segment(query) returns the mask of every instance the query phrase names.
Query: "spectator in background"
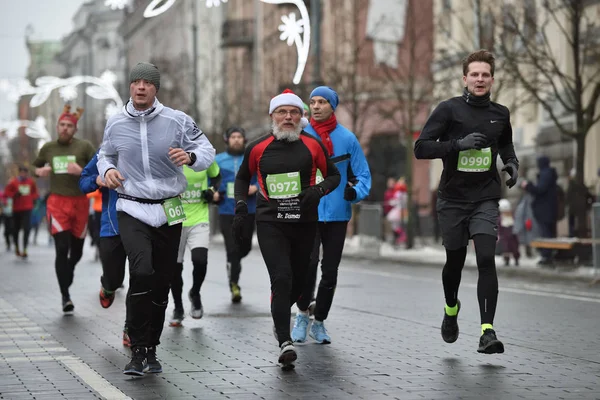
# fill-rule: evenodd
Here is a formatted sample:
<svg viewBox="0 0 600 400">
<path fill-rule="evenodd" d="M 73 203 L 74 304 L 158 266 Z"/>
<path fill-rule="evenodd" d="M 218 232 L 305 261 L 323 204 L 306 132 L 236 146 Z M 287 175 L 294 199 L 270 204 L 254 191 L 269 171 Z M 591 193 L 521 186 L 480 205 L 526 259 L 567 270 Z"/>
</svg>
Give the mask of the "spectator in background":
<svg viewBox="0 0 600 400">
<path fill-rule="evenodd" d="M 394 244 L 399 245 L 405 242 L 406 238 L 406 234 L 404 228 L 404 222 L 408 212 L 406 207 L 407 187 L 403 177 L 394 185 L 393 199 L 390 201 L 393 207 L 389 212 L 386 217 L 391 224 L 394 235 Z"/>
<path fill-rule="evenodd" d="M 4 191 L 0 189 L 0 225 L 4 225 L 4 234 L 7 252 L 11 250 L 12 225 L 12 198 L 6 196 Z"/>
<path fill-rule="evenodd" d="M 383 198 L 383 235 L 382 240 L 386 242 L 393 233 L 391 223 L 387 218 L 388 213 L 393 209 L 393 199 L 395 191 L 394 187 L 396 183 L 396 179 L 390 176 L 387 180 L 386 190 L 384 191 Z"/>
<path fill-rule="evenodd" d="M 514 232 L 514 227 L 515 223 L 511 203 L 506 199 L 499 199 L 499 206 L 500 215 L 499 222 L 499 235 L 498 246 L 503 257 L 504 258 L 505 266 L 509 266 L 510 261 L 511 254 L 517 267 L 518 266 L 520 257 L 518 236 Z"/>
<path fill-rule="evenodd" d="M 539 170 L 537 184 L 524 180 L 521 185 L 527 192 L 533 195 L 532 207 L 534 217 L 538 224 L 540 237 L 545 238 L 556 238 L 557 234 L 556 226 L 558 219 L 558 186 L 557 182 L 558 176 L 556 170 L 550 166 L 550 159 L 546 156 L 541 156 L 537 159 L 537 163 Z M 540 249 L 540 253 L 542 257 L 538 264 L 541 265 L 552 265 L 552 249 Z"/>
<path fill-rule="evenodd" d="M 29 240 L 31 216 L 35 201 L 38 197 L 38 193 L 36 184 L 34 180 L 30 178 L 28 167 L 21 165 L 18 169 L 18 176 L 10 180 L 5 189 L 5 197 L 13 199 L 13 214 L 12 218 L 13 222 L 13 233 L 15 248 L 15 255 L 24 259 L 28 257 L 27 251 Z M 23 229 L 23 246 L 19 247 L 19 232 Z"/>
<path fill-rule="evenodd" d="M 531 204 L 533 203 L 533 196 L 526 192 L 524 192 L 514 212 L 514 222 L 513 231 L 517 236 L 518 242 L 526 247 L 526 257 L 532 257 L 530 244 L 538 235 L 537 223 L 536 223 Z"/>
<path fill-rule="evenodd" d="M 393 200 L 395 192 L 396 179 L 392 177 L 387 179 L 387 187 L 384 193 L 383 200 L 384 204 L 383 205 L 383 212 L 385 217 L 393 208 Z"/>
<path fill-rule="evenodd" d="M 593 196 L 584 184 L 577 182 L 576 177 L 576 169 L 571 169 L 565 198 L 566 198 L 566 202 L 568 221 L 569 237 L 583 236 L 587 234 L 587 226 L 581 227 L 576 227 L 576 217 L 578 210 L 586 210 L 586 215 L 593 201 Z"/>
</svg>

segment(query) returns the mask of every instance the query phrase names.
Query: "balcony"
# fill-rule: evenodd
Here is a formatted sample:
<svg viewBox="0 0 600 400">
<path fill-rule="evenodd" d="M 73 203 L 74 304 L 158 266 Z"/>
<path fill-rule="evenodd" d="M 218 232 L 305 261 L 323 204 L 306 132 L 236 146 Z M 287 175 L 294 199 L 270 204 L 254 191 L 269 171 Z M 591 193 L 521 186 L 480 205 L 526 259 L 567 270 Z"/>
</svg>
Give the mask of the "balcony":
<svg viewBox="0 0 600 400">
<path fill-rule="evenodd" d="M 254 43 L 254 19 L 244 19 L 242 20 L 228 20 L 223 23 L 222 32 L 222 47 L 252 47 Z"/>
</svg>

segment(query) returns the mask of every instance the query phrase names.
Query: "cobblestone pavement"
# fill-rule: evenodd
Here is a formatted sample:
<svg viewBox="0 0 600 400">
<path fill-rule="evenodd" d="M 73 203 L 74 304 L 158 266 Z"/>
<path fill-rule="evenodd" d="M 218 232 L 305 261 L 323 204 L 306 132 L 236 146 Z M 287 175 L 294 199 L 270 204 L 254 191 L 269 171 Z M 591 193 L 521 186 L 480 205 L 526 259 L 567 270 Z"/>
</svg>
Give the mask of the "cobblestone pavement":
<svg viewBox="0 0 600 400">
<path fill-rule="evenodd" d="M 132 379 L 121 372 L 128 359 L 128 350 L 120 345 L 124 315 L 124 291 L 120 291 L 111 309 L 101 309 L 98 300 L 100 268 L 88 246 L 78 267 L 71 295 L 76 307 L 74 316 L 63 316 L 54 269 L 54 250 L 45 245 L 31 247 L 29 260 L 23 262 L 10 253 L 0 253 L 0 398 L 8 399 L 364 399 L 600 399 L 600 290 L 580 282 L 543 282 L 530 278 L 501 277 L 499 302 L 495 328 L 507 351 L 501 355 L 481 355 L 476 352 L 480 330 L 476 294 L 476 270 L 464 270 L 461 290 L 460 339 L 452 345 L 442 342 L 439 331 L 443 310 L 440 268 L 393 263 L 344 259 L 333 306 L 327 326 L 334 343 L 322 346 L 310 341 L 297 345 L 298 357 L 295 371 L 285 372 L 276 365 L 278 347 L 273 337 L 269 306 L 268 275 L 257 249 L 245 260 L 241 281 L 243 300 L 238 306 L 230 303 L 223 248 L 217 243 L 209 252 L 209 271 L 201 293 L 206 315 L 199 321 L 186 317 L 183 328 L 165 327 L 158 355 L 165 373 Z M 185 291 L 191 281 L 191 262 L 185 262 Z"/>
</svg>

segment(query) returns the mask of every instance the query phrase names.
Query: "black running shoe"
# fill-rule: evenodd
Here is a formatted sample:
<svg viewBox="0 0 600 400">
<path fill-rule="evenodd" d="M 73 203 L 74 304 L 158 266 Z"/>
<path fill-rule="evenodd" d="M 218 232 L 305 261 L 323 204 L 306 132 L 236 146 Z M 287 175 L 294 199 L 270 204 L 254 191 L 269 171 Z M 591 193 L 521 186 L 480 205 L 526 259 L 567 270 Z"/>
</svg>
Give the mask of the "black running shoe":
<svg viewBox="0 0 600 400">
<path fill-rule="evenodd" d="M 136 347 L 132 349 L 132 358 L 130 362 L 124 367 L 123 373 L 127 375 L 138 376 L 143 376 L 144 372 L 147 368 L 147 364 L 146 357 L 147 355 L 146 348 L 142 347 Z"/>
<path fill-rule="evenodd" d="M 280 352 L 278 360 L 280 364 L 282 369 L 286 370 L 290 370 L 295 368 L 295 362 L 297 358 L 297 354 L 294 347 L 293 343 L 290 341 L 285 341 L 280 347 Z"/>
<path fill-rule="evenodd" d="M 63 311 L 64 313 L 68 313 L 73 312 L 74 308 L 74 305 L 69 296 L 63 296 L 62 301 L 62 305 Z"/>
<path fill-rule="evenodd" d="M 192 294 L 192 290 L 190 290 L 188 294 L 188 297 L 191 303 L 191 305 L 190 316 L 195 319 L 201 319 L 203 315 L 203 307 L 200 294 Z"/>
<path fill-rule="evenodd" d="M 178 327 L 182 326 L 182 322 L 184 318 L 184 311 L 185 310 L 176 308 L 173 310 L 173 314 L 171 319 L 169 323 L 169 326 L 174 327 Z"/>
<path fill-rule="evenodd" d="M 151 347 L 147 348 L 147 372 L 152 373 L 161 373 L 162 371 L 162 367 L 159 361 L 157 360 L 156 355 L 156 346 Z"/>
<path fill-rule="evenodd" d="M 495 331 L 492 329 L 486 329 L 482 335 L 479 342 L 479 347 L 477 351 L 480 353 L 489 354 L 504 353 L 504 346 L 502 342 L 497 339 Z"/>
<path fill-rule="evenodd" d="M 441 333 L 443 340 L 447 343 L 454 343 L 458 339 L 459 333 L 459 327 L 457 322 L 458 312 L 460 311 L 461 305 L 460 300 L 457 300 L 457 306 L 458 308 L 456 316 L 450 316 L 446 314 L 444 309 L 444 316 L 441 328 Z"/>
</svg>

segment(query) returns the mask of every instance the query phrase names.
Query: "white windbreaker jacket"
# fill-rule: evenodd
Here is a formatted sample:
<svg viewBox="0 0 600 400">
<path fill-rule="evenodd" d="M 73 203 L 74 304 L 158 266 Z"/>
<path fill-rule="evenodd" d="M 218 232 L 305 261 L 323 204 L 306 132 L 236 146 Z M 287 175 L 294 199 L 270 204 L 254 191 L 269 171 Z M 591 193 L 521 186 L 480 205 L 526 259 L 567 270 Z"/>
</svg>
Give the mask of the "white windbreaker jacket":
<svg viewBox="0 0 600 400">
<path fill-rule="evenodd" d="M 169 158 L 169 147 L 181 148 L 188 152 L 193 152 L 197 158 L 196 162 L 190 166 L 195 172 L 207 169 L 215 159 L 215 150 L 207 138 L 188 115 L 180 111 L 169 108 L 156 101 L 154 110 L 147 115 L 135 116 L 127 112 L 127 105 L 123 107 L 122 112 L 109 118 L 107 122 L 97 164 L 99 175 L 103 178 L 109 169 L 116 168 L 125 179 L 117 192 L 143 199 L 160 200 L 177 196 L 185 190 L 187 182 L 181 167 L 177 167 Z M 135 218 L 153 227 L 159 227 L 168 221 L 161 204 L 146 204 L 119 198 L 116 205 L 117 211 L 123 211 Z"/>
</svg>

